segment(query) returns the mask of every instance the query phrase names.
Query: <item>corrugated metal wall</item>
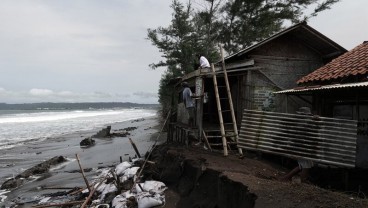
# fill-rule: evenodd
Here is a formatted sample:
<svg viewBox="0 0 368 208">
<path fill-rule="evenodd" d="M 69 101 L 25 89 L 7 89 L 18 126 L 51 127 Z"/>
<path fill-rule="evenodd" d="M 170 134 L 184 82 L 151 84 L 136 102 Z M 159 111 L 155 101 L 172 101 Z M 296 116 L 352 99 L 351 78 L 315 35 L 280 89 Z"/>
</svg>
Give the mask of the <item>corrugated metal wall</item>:
<svg viewBox="0 0 368 208">
<path fill-rule="evenodd" d="M 243 115 L 239 137 L 239 145 L 241 148 L 281 155 L 293 158 L 302 158 L 322 163 L 346 167 L 355 167 L 357 129 L 357 122 L 352 120 L 336 119 L 332 118 L 320 117 L 316 118 L 312 116 L 304 115 L 259 111 L 249 110 L 245 109 Z"/>
</svg>

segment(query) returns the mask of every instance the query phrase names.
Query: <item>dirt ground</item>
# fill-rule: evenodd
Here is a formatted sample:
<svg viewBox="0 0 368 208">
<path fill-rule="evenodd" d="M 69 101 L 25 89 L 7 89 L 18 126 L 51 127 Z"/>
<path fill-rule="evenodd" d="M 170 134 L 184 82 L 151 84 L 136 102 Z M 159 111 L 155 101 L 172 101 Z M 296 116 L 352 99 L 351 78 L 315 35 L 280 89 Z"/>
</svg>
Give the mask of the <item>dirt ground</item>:
<svg viewBox="0 0 368 208">
<path fill-rule="evenodd" d="M 282 182 L 277 179 L 288 170 L 276 166 L 269 162 L 260 159 L 245 157 L 241 159 L 235 155 L 230 155 L 226 157 L 222 156 L 221 153 L 215 153 L 204 150 L 198 146 L 194 146 L 188 147 L 169 146 L 168 151 L 171 155 L 175 154 L 183 158 L 187 161 L 201 161 L 207 170 L 212 170 L 221 172 L 221 177 L 225 176 L 235 184 L 242 184 L 252 193 L 256 195 L 255 207 L 270 207 L 277 208 L 294 207 L 303 208 L 316 207 L 320 208 L 325 207 L 355 207 L 359 208 L 368 207 L 368 200 L 345 194 L 324 189 L 311 184 L 296 182 L 299 180 L 294 180 L 290 182 Z M 187 198 L 187 201 L 199 199 L 201 194 L 197 190 L 197 197 Z M 176 204 L 169 200 L 172 207 Z"/>
</svg>

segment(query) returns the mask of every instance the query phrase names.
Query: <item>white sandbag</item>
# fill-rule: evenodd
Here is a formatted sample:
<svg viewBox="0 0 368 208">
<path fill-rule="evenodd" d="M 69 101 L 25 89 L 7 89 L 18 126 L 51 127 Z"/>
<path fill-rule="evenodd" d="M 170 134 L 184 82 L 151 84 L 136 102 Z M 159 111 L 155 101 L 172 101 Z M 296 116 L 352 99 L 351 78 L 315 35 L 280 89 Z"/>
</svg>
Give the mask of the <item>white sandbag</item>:
<svg viewBox="0 0 368 208">
<path fill-rule="evenodd" d="M 95 172 L 101 173 L 99 174 L 100 175 L 93 177 L 98 179 L 106 177 L 107 175 L 111 175 L 110 170 L 110 168 L 102 168 L 104 169 L 99 169 Z"/>
<path fill-rule="evenodd" d="M 117 208 L 127 208 L 126 204 L 127 200 L 124 196 L 120 195 L 117 195 L 112 201 L 112 207 Z"/>
<path fill-rule="evenodd" d="M 128 177 L 123 175 L 124 176 L 119 177 L 120 182 L 122 183 L 126 181 L 127 179 L 128 181 Z"/>
<path fill-rule="evenodd" d="M 126 169 L 124 172 L 124 176 L 128 177 L 126 178 L 131 178 L 135 176 L 140 167 L 133 167 Z"/>
<path fill-rule="evenodd" d="M 110 207 L 109 204 L 100 204 L 95 207 L 96 208 L 109 208 Z"/>
<path fill-rule="evenodd" d="M 167 189 L 166 185 L 163 182 L 151 180 L 149 181 L 145 181 L 145 182 L 140 184 L 144 190 L 145 191 L 152 193 L 152 192 L 160 194 L 166 190 Z"/>
<path fill-rule="evenodd" d="M 124 161 L 124 162 L 121 163 L 116 166 L 115 171 L 118 176 L 123 175 L 124 171 L 132 166 L 129 162 Z"/>
<path fill-rule="evenodd" d="M 151 195 L 150 193 L 146 192 L 143 192 L 136 196 L 138 197 L 137 198 L 138 208 L 149 208 L 161 205 L 163 205 L 165 201 L 164 197 L 159 195 L 160 194 Z"/>
<path fill-rule="evenodd" d="M 121 195 L 128 199 L 129 198 L 133 196 L 134 198 L 135 196 L 136 195 L 130 192 L 132 191 L 125 191 L 127 192 L 123 192 Z"/>
<path fill-rule="evenodd" d="M 105 198 L 106 194 L 114 192 L 118 191 L 117 190 L 117 189 L 115 185 L 111 183 L 112 184 L 105 184 L 104 189 L 101 191 L 98 190 L 100 189 L 96 190 L 101 193 L 100 198 L 101 201 Z"/>
<path fill-rule="evenodd" d="M 112 207 L 117 208 L 127 208 L 127 207 L 126 203 L 127 205 L 128 198 L 133 197 L 131 196 L 135 197 L 136 196 L 129 191 L 126 191 L 121 194 L 116 196 L 112 201 Z"/>
<path fill-rule="evenodd" d="M 97 192 L 102 193 L 105 188 L 108 184 L 102 183 L 99 187 L 98 184 L 95 184 L 94 187 L 95 188 Z"/>
</svg>

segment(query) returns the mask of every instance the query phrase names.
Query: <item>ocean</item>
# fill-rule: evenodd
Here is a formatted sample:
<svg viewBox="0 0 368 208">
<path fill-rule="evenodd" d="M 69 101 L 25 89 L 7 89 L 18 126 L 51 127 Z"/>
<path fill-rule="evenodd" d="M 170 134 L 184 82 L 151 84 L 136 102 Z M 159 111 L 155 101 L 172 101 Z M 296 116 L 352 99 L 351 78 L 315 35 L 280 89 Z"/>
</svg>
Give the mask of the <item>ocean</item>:
<svg viewBox="0 0 368 208">
<path fill-rule="evenodd" d="M 109 124 L 148 117 L 156 115 L 156 110 L 152 109 L 122 108 L 114 108 L 110 109 L 95 109 L 73 110 L 0 110 L 0 149 L 7 149 L 26 144 L 28 142 L 41 141 L 50 138 L 61 136 L 65 134 L 87 131 L 103 127 Z"/>
</svg>

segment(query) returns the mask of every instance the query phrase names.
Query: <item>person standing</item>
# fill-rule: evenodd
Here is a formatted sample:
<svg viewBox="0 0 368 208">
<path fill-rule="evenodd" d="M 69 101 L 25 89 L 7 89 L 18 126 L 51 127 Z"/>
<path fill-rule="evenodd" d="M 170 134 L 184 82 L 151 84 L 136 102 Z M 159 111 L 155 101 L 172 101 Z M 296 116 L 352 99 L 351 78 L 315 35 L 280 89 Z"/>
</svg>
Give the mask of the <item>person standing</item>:
<svg viewBox="0 0 368 208">
<path fill-rule="evenodd" d="M 200 64 L 199 68 L 210 68 L 210 64 L 206 57 L 205 57 L 202 55 L 198 54 L 197 57 L 199 58 L 199 62 Z"/>
<path fill-rule="evenodd" d="M 184 82 L 181 84 L 183 88 L 182 96 L 184 104 L 189 115 L 189 118 L 188 123 L 190 127 L 194 127 L 195 109 L 195 104 L 193 98 L 194 97 L 191 91 L 187 82 Z"/>
<path fill-rule="evenodd" d="M 288 173 L 280 178 L 281 181 L 288 181 L 292 179 L 292 177 L 299 173 L 302 182 L 307 181 L 309 174 L 310 169 L 314 166 L 314 162 L 310 160 L 301 158 L 299 158 L 298 160 L 297 158 L 298 165 Z M 318 115 L 313 115 L 309 107 L 301 107 L 296 113 L 299 115 L 304 115 L 313 117 L 310 119 L 319 121 L 320 119 Z"/>
</svg>

